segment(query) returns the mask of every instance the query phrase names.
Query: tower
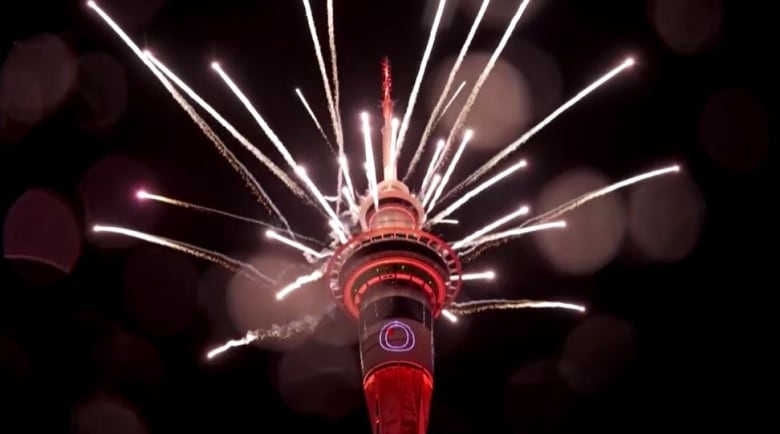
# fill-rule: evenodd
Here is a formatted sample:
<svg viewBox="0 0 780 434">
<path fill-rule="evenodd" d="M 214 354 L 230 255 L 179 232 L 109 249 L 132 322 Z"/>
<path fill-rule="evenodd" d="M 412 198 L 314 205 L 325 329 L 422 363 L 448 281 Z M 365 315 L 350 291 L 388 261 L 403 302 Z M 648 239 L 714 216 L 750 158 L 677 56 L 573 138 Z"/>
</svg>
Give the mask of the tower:
<svg viewBox="0 0 780 434">
<path fill-rule="evenodd" d="M 331 258 L 327 268 L 326 277 L 334 297 L 358 323 L 363 386 L 374 434 L 424 434 L 427 428 L 434 381 L 433 321 L 447 304 L 454 299 L 459 290 L 461 269 L 458 257 L 446 242 L 421 229 L 425 216 L 421 203 L 396 176 L 394 129 L 392 123 L 391 77 L 389 61 L 383 61 L 383 105 L 384 125 L 382 132 L 384 180 L 377 185 L 377 191 L 367 196 L 359 207 L 361 232 L 339 248 Z"/>
</svg>

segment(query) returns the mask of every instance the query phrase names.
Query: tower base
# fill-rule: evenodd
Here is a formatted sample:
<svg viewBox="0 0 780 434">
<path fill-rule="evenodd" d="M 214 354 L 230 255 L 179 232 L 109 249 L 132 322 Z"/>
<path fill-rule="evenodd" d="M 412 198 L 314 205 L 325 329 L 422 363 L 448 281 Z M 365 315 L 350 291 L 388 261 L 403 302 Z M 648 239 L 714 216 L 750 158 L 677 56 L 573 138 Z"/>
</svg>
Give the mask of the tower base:
<svg viewBox="0 0 780 434">
<path fill-rule="evenodd" d="M 364 391 L 374 434 L 425 434 L 427 429 L 433 388 L 433 381 L 429 374 L 421 368 L 405 364 L 395 364 L 388 366 L 384 366 L 371 372 L 364 381 Z"/>
</svg>

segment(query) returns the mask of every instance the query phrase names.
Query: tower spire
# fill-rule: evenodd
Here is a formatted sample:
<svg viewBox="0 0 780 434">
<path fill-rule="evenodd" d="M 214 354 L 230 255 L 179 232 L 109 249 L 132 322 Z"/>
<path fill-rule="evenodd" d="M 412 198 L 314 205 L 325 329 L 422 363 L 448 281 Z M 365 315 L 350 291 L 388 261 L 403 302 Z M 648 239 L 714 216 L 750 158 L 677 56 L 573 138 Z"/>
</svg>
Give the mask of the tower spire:
<svg viewBox="0 0 780 434">
<path fill-rule="evenodd" d="M 395 150 L 393 120 L 393 110 L 394 106 L 391 95 L 392 85 L 391 69 L 389 58 L 385 57 L 382 62 L 383 87 L 382 85 L 383 92 L 382 107 L 383 111 L 384 125 L 382 129 L 382 149 L 384 176 L 384 180 L 397 180 L 397 172 L 396 161 L 397 157 Z"/>
</svg>

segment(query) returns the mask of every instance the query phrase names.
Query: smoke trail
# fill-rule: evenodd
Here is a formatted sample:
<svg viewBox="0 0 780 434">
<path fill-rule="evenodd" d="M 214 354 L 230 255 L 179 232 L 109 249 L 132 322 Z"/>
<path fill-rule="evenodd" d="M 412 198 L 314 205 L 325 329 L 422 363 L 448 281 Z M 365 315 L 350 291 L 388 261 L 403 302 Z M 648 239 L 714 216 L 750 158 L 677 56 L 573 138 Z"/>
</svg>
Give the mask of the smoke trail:
<svg viewBox="0 0 780 434">
<path fill-rule="evenodd" d="M 444 108 L 443 110 L 442 107 L 453 83 L 456 76 L 468 51 L 485 13 L 490 0 L 483 0 L 482 5 L 476 16 L 471 28 L 451 69 L 444 87 L 436 104 L 430 115 L 417 149 L 411 161 L 403 180 L 405 183 L 413 172 L 417 164 L 421 158 L 428 140 L 440 118 L 457 96 L 465 84 L 464 81 Z"/>
<path fill-rule="evenodd" d="M 222 345 L 208 352 L 207 358 L 211 359 L 233 348 L 244 346 L 256 341 L 279 340 L 285 340 L 302 333 L 314 331 L 319 321 L 315 316 L 306 316 L 302 319 L 293 321 L 289 323 L 281 325 L 275 324 L 269 328 L 250 331 L 242 338 L 229 341 Z"/>
<path fill-rule="evenodd" d="M 448 309 L 451 313 L 459 315 L 466 315 L 479 313 L 494 310 L 509 310 L 535 308 L 551 308 L 573 310 L 585 313 L 586 307 L 579 305 L 570 303 L 551 301 L 518 300 L 498 299 L 489 299 L 487 300 L 480 300 L 456 303 L 452 303 Z"/>
<path fill-rule="evenodd" d="M 201 259 L 206 260 L 221 266 L 232 272 L 238 272 L 243 274 L 254 281 L 262 280 L 271 283 L 276 283 L 274 280 L 259 271 L 252 265 L 220 253 L 186 243 L 137 231 L 121 227 L 101 225 L 95 225 L 92 230 L 99 233 L 103 232 L 119 234 L 138 239 L 169 248 Z"/>
</svg>

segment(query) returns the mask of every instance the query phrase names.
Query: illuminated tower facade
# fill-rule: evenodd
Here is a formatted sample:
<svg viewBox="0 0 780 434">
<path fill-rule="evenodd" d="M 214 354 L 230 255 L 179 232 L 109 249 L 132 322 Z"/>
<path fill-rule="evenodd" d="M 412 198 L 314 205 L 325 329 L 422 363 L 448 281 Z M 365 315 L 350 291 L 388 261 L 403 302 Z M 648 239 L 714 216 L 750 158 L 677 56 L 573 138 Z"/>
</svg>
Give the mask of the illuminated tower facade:
<svg viewBox="0 0 780 434">
<path fill-rule="evenodd" d="M 390 81 L 389 64 L 385 60 L 383 108 L 385 121 L 383 132 L 384 179 L 361 205 L 360 214 L 361 233 L 342 246 L 332 257 L 328 266 L 327 277 L 331 290 L 336 298 L 359 324 L 360 350 L 364 390 L 374 434 L 424 434 L 427 429 L 433 386 L 433 321 L 460 290 L 460 279 L 451 277 L 461 275 L 460 264 L 456 255 L 444 241 L 421 229 L 425 214 L 421 205 L 404 184 L 396 180 L 392 131 L 392 101 L 390 97 Z"/>
</svg>

